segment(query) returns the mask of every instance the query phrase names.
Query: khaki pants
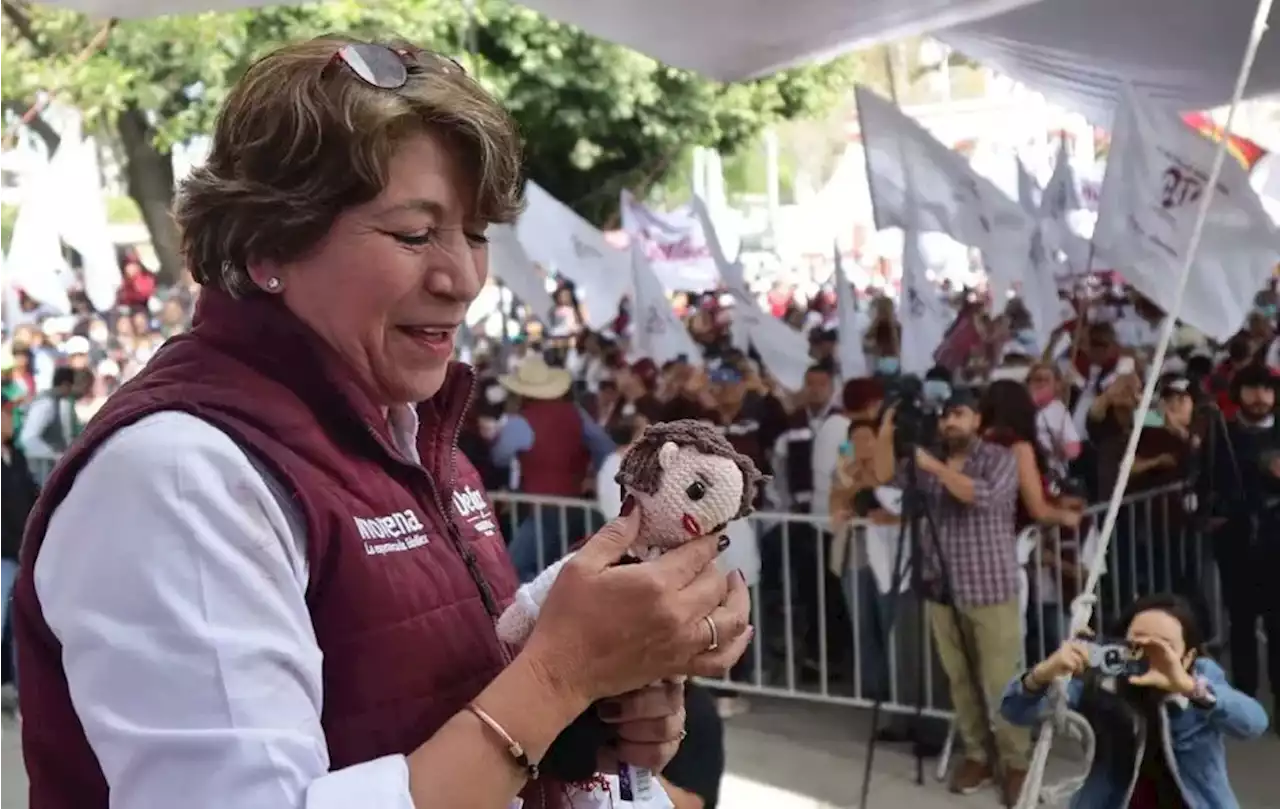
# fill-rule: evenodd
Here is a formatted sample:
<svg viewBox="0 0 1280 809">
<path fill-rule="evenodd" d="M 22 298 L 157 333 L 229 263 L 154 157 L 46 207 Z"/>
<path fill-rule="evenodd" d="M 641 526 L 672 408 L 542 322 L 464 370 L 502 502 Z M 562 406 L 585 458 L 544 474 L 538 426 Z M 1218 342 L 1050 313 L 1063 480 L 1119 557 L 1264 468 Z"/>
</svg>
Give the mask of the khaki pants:
<svg viewBox="0 0 1280 809">
<path fill-rule="evenodd" d="M 1015 599 L 1001 604 L 958 608 L 964 631 L 977 655 L 976 676 L 994 716 L 995 735 L 1001 761 L 1005 767 L 1026 770 L 1029 761 L 1030 733 L 1028 729 L 1012 726 L 998 715 L 999 700 L 1006 685 L 1018 672 L 1022 654 L 1021 622 L 1018 603 Z M 974 685 L 957 630 L 952 608 L 928 602 L 929 621 L 941 663 L 949 681 L 957 728 L 971 760 L 986 762 L 985 738 L 988 723 L 974 692 Z"/>
</svg>

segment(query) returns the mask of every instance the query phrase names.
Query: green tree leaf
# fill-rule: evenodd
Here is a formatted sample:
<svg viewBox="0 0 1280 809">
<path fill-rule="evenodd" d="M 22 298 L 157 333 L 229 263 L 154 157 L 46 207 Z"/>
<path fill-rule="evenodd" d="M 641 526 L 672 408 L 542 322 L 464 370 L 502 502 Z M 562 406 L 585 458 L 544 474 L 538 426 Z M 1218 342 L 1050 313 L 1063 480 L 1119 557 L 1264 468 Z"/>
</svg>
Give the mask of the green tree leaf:
<svg viewBox="0 0 1280 809">
<path fill-rule="evenodd" d="M 162 176 L 173 146 L 210 132 L 219 104 L 252 61 L 285 42 L 335 31 L 371 39 L 404 39 L 457 57 L 513 112 L 526 143 L 526 174 L 598 225 L 612 222 L 623 187 L 643 193 L 677 169 L 683 153 L 692 145 L 711 146 L 731 155 L 756 140 L 762 128 L 780 120 L 823 113 L 846 95 L 858 73 L 856 58 L 798 69 L 750 82 L 723 85 L 665 65 L 504 0 L 479 0 L 472 29 L 463 4 L 452 0 L 383 0 L 369 4 L 347 0 L 316 4 L 120 21 L 101 50 L 77 65 L 76 57 L 102 26 L 78 14 L 18 0 L 5 0 L 0 93 L 9 109 L 32 103 L 47 89 L 83 110 L 87 127 L 111 134 L 120 142 L 129 190 L 150 230 L 167 275 L 177 277 L 176 233 L 167 214 L 172 201 L 171 177 Z M 468 41 L 475 43 L 476 55 L 466 54 Z"/>
</svg>

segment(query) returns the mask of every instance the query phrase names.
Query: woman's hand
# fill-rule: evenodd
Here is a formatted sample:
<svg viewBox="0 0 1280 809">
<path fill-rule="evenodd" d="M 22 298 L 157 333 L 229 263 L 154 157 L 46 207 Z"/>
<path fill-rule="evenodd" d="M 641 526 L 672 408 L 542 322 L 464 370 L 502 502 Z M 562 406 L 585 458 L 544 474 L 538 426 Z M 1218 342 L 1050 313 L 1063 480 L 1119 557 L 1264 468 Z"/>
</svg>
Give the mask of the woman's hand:
<svg viewBox="0 0 1280 809">
<path fill-rule="evenodd" d="M 1087 641 L 1077 640 L 1070 640 L 1063 643 L 1055 653 L 1035 666 L 1028 676 L 1036 688 L 1043 688 L 1059 677 L 1074 677 L 1084 672 L 1089 666 L 1089 649 Z"/>
<path fill-rule="evenodd" d="M 617 746 L 601 751 L 600 756 L 601 771 L 614 772 L 620 762 L 657 772 L 661 771 L 675 755 L 678 750 L 685 731 L 684 679 L 674 681 L 666 681 L 601 702 L 596 711 L 604 723 L 614 726 L 618 742 Z"/>
<path fill-rule="evenodd" d="M 1136 641 L 1149 663 L 1149 669 L 1144 673 L 1129 678 L 1129 684 L 1137 686 L 1154 688 L 1173 694 L 1190 695 L 1195 689 L 1195 680 L 1174 651 L 1166 642 L 1156 639 Z"/>
<path fill-rule="evenodd" d="M 651 562 L 615 565 L 635 542 L 641 516 L 636 511 L 609 524 L 588 541 L 563 567 L 543 606 L 523 653 L 553 687 L 586 704 L 640 689 L 655 682 L 685 675 L 722 676 L 741 657 L 750 639 L 748 589 L 740 574 L 721 575 L 715 567 L 719 538 L 714 536 L 692 540 Z"/>
<path fill-rule="evenodd" d="M 1059 525 L 1073 530 L 1078 529 L 1082 519 L 1082 511 L 1066 508 L 1059 508 L 1056 521 Z"/>
</svg>

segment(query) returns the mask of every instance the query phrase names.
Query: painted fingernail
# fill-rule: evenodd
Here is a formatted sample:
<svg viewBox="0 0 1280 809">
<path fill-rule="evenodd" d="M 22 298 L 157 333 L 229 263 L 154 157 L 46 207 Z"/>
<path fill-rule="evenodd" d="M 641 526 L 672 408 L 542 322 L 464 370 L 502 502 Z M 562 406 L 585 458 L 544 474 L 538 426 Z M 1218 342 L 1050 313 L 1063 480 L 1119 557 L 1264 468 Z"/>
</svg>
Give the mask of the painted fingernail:
<svg viewBox="0 0 1280 809">
<path fill-rule="evenodd" d="M 730 545 L 730 539 L 726 536 L 723 535 L 718 538 L 717 549 L 719 553 L 723 553 Z"/>
<path fill-rule="evenodd" d="M 620 516 L 625 517 L 629 516 L 634 509 L 635 505 L 635 498 L 629 494 L 625 499 L 621 507 Z"/>
<path fill-rule="evenodd" d="M 743 571 L 739 568 L 734 571 L 743 583 L 745 584 L 745 575 Z"/>
<path fill-rule="evenodd" d="M 615 719 L 621 716 L 622 710 L 621 705 L 616 702 L 610 701 L 602 701 L 597 707 L 597 712 L 602 719 Z"/>
</svg>

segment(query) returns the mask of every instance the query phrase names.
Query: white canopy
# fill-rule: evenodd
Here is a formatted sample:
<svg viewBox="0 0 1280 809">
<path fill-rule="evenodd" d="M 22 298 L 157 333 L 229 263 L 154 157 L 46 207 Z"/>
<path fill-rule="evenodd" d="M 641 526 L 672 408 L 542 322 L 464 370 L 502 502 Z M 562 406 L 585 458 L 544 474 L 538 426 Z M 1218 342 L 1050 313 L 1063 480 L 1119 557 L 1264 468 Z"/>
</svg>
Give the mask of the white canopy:
<svg viewBox="0 0 1280 809">
<path fill-rule="evenodd" d="M 1229 101 L 1256 5 L 1255 0 L 792 0 L 788 3 L 768 0 L 614 0 L 522 0 L 528 6 L 669 62 L 724 80 L 746 78 L 902 36 L 928 32 L 960 51 L 1039 91 L 1101 125 L 1109 124 L 1119 82 L 1127 80 L 1153 98 L 1187 110 L 1214 107 Z M 1280 35 L 1265 38 L 1255 65 L 1249 95 L 1280 91 Z"/>
<path fill-rule="evenodd" d="M 1257 6 L 1256 0 L 1041 0 L 1013 11 L 935 34 L 955 49 L 1031 87 L 1064 106 L 1080 112 L 1096 124 L 1108 127 L 1118 96 L 1118 83 L 1125 79 L 1152 99 L 1186 111 L 1211 108 L 1229 103 Z M 1280 31 L 1272 30 L 1262 41 L 1245 97 L 1280 92 Z"/>
<path fill-rule="evenodd" d="M 662 60 L 722 80 L 744 79 L 908 35 L 931 33 L 963 53 L 988 64 L 1102 125 L 1108 125 L 1118 83 L 1126 79 L 1150 96 L 1187 110 L 1213 107 L 1228 102 L 1255 6 L 1254 0 L 788 0 L 522 0 L 531 8 Z M 95 15 L 129 17 L 226 9 L 265 4 L 259 0 L 55 0 L 57 4 Z M 1253 72 L 1249 95 L 1280 91 L 1280 35 L 1265 38 Z"/>
</svg>

